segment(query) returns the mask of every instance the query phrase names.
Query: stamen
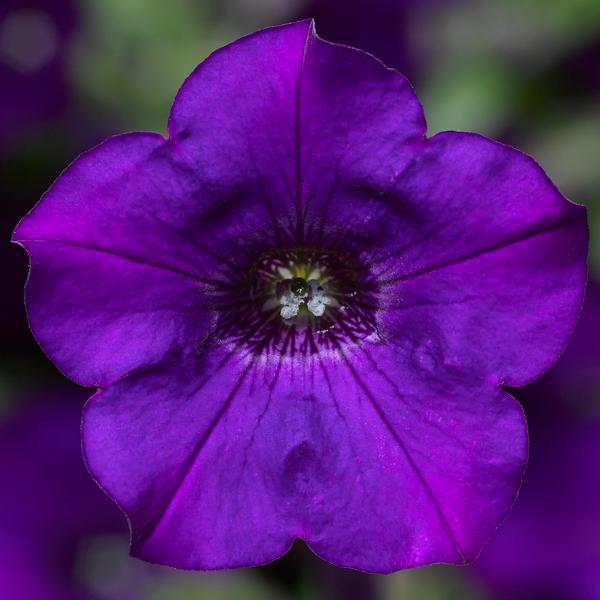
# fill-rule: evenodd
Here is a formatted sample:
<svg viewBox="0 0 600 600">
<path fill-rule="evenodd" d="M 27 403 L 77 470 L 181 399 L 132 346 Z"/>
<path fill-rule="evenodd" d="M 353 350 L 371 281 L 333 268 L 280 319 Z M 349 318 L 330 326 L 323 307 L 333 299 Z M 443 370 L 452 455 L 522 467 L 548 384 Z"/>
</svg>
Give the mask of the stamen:
<svg viewBox="0 0 600 600">
<path fill-rule="evenodd" d="M 308 294 L 307 307 L 310 312 L 315 316 L 319 317 L 324 314 L 327 305 L 331 304 L 332 299 L 327 295 L 325 286 L 321 284 L 318 280 L 312 279 L 308 281 L 309 290 Z"/>
<path fill-rule="evenodd" d="M 277 296 L 281 306 L 280 315 L 283 319 L 288 320 L 297 316 L 304 304 L 312 315 L 319 317 L 323 316 L 327 305 L 331 304 L 331 299 L 327 294 L 326 286 L 316 279 L 309 279 L 308 281 L 299 277 L 295 277 L 282 280 L 277 285 Z"/>
</svg>

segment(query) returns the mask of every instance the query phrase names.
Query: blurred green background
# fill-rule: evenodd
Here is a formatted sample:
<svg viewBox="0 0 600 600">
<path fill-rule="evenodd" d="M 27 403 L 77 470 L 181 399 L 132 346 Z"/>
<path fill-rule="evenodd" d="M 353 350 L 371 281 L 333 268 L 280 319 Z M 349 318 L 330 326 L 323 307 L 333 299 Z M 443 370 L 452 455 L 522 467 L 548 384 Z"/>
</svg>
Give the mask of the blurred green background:
<svg viewBox="0 0 600 600">
<path fill-rule="evenodd" d="M 364 47 L 408 75 L 425 107 L 430 135 L 443 130 L 472 130 L 516 146 L 535 157 L 566 196 L 588 207 L 591 233 L 590 267 L 593 278 L 600 278 L 600 0 L 210 0 L 0 0 L 0 183 L 2 191 L 3 265 L 6 277 L 3 294 L 0 381 L 0 420 L 8 429 L 31 399 L 49 393 L 71 399 L 76 392 L 46 360 L 28 332 L 21 296 L 28 265 L 23 252 L 8 243 L 12 229 L 59 173 L 76 155 L 110 135 L 132 130 L 165 131 L 170 105 L 183 80 L 211 51 L 255 29 L 314 15 L 318 34 L 327 39 Z M 142 600 L 359 599 L 478 600 L 508 598 L 475 569 L 438 566 L 387 576 L 372 576 L 328 567 L 299 544 L 282 560 L 260 569 L 208 574 L 182 573 L 128 558 L 126 529 L 123 525 L 73 537 L 61 589 L 68 590 L 48 597 Z M 600 412 L 600 364 L 592 374 L 592 398 L 581 418 L 595 423 Z M 548 592 L 524 591 L 518 597 L 549 600 Z M 72 494 L 63 501 L 82 513 L 87 510 Z M 600 587 L 589 586 L 590 600 L 600 597 Z M 61 528 L 53 533 L 61 548 Z"/>
</svg>

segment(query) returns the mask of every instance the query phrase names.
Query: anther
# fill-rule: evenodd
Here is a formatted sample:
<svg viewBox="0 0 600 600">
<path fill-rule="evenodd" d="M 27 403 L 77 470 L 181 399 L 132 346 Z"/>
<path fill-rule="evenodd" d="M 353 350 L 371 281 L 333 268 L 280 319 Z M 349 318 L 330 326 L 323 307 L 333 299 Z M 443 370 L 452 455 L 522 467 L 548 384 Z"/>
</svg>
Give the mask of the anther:
<svg viewBox="0 0 600 600">
<path fill-rule="evenodd" d="M 331 303 L 331 300 L 324 285 L 319 281 L 315 279 L 306 280 L 299 277 L 295 277 L 290 279 L 284 279 L 278 283 L 276 292 L 280 305 L 281 303 L 280 315 L 283 319 L 288 320 L 296 317 L 304 304 L 312 315 L 319 317 L 323 315 L 327 305 Z"/>
</svg>

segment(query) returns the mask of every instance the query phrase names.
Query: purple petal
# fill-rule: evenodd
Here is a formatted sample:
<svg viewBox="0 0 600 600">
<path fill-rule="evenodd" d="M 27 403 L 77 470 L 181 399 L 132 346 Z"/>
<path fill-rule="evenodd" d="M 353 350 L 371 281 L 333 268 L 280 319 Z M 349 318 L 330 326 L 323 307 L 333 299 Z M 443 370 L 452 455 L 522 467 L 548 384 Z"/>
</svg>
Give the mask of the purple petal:
<svg viewBox="0 0 600 600">
<path fill-rule="evenodd" d="M 216 52 L 198 67 L 181 88 L 171 111 L 169 130 L 176 148 L 193 163 L 208 187 L 218 189 L 224 198 L 235 196 L 240 209 L 264 203 L 266 215 L 290 224 L 295 235 L 304 238 L 323 221 L 339 185 L 376 177 L 385 179 L 400 171 L 413 155 L 412 144 L 425 136 L 425 122 L 420 103 L 406 79 L 364 52 L 328 43 L 317 37 L 309 20 L 262 31 L 242 39 Z M 346 180 L 340 183 L 340 172 Z"/>
<path fill-rule="evenodd" d="M 212 351 L 205 359 L 167 365 L 149 375 L 132 376 L 91 398 L 84 415 L 84 443 L 89 468 L 132 519 L 133 553 L 148 560 L 189 568 L 224 568 L 262 564 L 284 554 L 295 538 L 304 538 L 317 554 L 336 564 L 370 571 L 383 572 L 440 561 L 461 563 L 474 558 L 512 502 L 520 481 L 527 442 L 521 406 L 506 394 L 477 387 L 467 389 L 442 381 L 433 383 L 397 366 L 384 347 L 377 349 L 378 367 L 360 353 L 345 366 L 325 362 L 319 367 L 274 365 L 269 374 L 258 364 Z M 324 382 L 316 389 L 310 382 L 316 377 Z"/>
<path fill-rule="evenodd" d="M 190 356 L 184 363 L 169 363 L 146 374 L 133 375 L 90 398 L 84 413 L 83 428 L 84 451 L 89 469 L 130 518 L 132 529 L 132 553 L 150 561 L 186 568 L 216 569 L 261 564 L 275 559 L 289 549 L 295 520 L 280 503 L 278 473 L 279 457 L 285 449 L 261 437 L 254 439 L 262 419 L 265 401 L 272 398 L 278 407 L 285 398 L 265 385 L 266 375 L 233 353 L 213 351 L 201 357 Z M 302 508 L 290 496 L 287 509 L 291 512 Z M 299 422 L 299 436 L 304 433 Z"/>
<path fill-rule="evenodd" d="M 13 236 L 29 251 L 32 267 L 27 286 L 27 304 L 30 325 L 39 342 L 59 368 L 73 379 L 85 385 L 105 385 L 135 369 L 158 361 L 168 352 L 194 340 L 199 344 L 211 321 L 198 306 L 202 301 L 202 274 L 197 257 L 207 255 L 200 245 L 188 237 L 183 224 L 192 227 L 190 212 L 200 210 L 202 203 L 194 192 L 198 183 L 172 156 L 162 137 L 154 134 L 127 134 L 109 140 L 77 159 L 47 192 L 43 199 L 19 225 Z"/>
<path fill-rule="evenodd" d="M 407 199 L 404 211 L 412 216 L 405 221 L 396 240 L 380 247 L 392 257 L 381 261 L 383 270 L 388 267 L 389 299 L 382 313 L 382 335 L 392 343 L 402 345 L 412 355 L 429 354 L 428 347 L 439 347 L 439 362 L 472 369 L 474 373 L 487 373 L 493 383 L 523 385 L 538 376 L 556 360 L 564 348 L 580 310 L 586 277 L 587 230 L 585 208 L 566 201 L 534 161 L 516 150 L 476 135 L 448 132 L 428 140 L 418 159 L 402 174 L 394 189 L 398 197 Z"/>
</svg>

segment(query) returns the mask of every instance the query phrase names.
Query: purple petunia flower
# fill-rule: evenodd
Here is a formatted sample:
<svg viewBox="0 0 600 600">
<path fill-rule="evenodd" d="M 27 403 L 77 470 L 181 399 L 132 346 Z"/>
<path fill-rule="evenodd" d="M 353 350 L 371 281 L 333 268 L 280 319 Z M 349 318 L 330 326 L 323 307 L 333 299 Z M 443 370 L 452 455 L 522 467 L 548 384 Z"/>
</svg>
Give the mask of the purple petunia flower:
<svg viewBox="0 0 600 600">
<path fill-rule="evenodd" d="M 406 34 L 409 28 L 410 14 L 422 9 L 429 3 L 401 0 L 311 0 L 301 6 L 300 17 L 313 17 L 322 36 L 334 42 L 355 46 L 373 54 L 390 66 L 399 70 L 406 75 L 414 78 L 414 58 L 411 54 Z"/>
<path fill-rule="evenodd" d="M 512 512 L 498 534 L 485 549 L 475 566 L 477 574 L 492 592 L 494 597 L 527 600 L 550 598 L 554 600 L 588 600 L 600 597 L 600 471 L 598 467 L 600 463 L 600 349 L 597 338 L 600 327 L 600 282 L 590 282 L 581 318 L 569 347 L 552 370 L 520 394 L 525 404 L 531 431 L 531 457 L 522 491 Z"/>
<path fill-rule="evenodd" d="M 93 535 L 119 532 L 124 534 L 126 527 L 118 510 L 89 480 L 81 460 L 79 433 L 80 409 L 79 399 L 70 392 L 59 394 L 49 394 L 30 403 L 0 425 L 0 597 L 9 600 L 91 600 L 97 595 L 82 590 L 73 576 L 79 548 L 82 541 Z"/>
<path fill-rule="evenodd" d="M 501 386 L 526 384 L 550 366 L 562 350 L 579 312 L 586 275 L 586 210 L 565 200 L 534 161 L 513 149 L 471 133 L 443 133 L 426 140 L 423 111 L 407 80 L 364 52 L 322 41 L 306 21 L 261 31 L 217 51 L 190 76 L 176 98 L 169 121 L 169 139 L 145 132 L 114 137 L 73 162 L 17 229 L 14 238 L 29 251 L 32 266 L 26 292 L 30 323 L 39 343 L 62 371 L 81 384 L 101 388 L 84 409 L 83 440 L 89 470 L 130 517 L 134 555 L 178 567 L 211 569 L 262 564 L 286 553 L 295 538 L 303 538 L 319 556 L 336 564 L 380 573 L 435 562 L 464 563 L 474 557 L 508 511 L 516 495 L 527 454 L 526 428 L 521 407 Z"/>
<path fill-rule="evenodd" d="M 68 100 L 68 93 L 65 77 L 66 50 L 77 21 L 77 11 L 70 0 L 32 0 L 25 2 L 18 0 L 4 0 L 0 5 L 0 88 L 2 92 L 2 109 L 0 113 L 0 149 L 4 150 L 4 144 L 14 136 L 30 129 L 33 124 L 55 116 L 64 110 Z"/>
</svg>

